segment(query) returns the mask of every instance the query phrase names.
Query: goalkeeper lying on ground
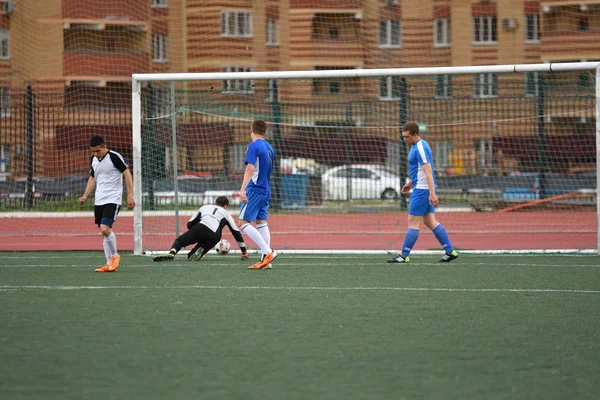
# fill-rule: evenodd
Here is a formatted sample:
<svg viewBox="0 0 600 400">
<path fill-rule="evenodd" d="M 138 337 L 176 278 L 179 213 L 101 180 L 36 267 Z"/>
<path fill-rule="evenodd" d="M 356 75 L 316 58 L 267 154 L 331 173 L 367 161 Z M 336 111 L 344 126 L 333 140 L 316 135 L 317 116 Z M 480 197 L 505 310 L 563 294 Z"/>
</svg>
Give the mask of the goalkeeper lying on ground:
<svg viewBox="0 0 600 400">
<path fill-rule="evenodd" d="M 188 253 L 188 259 L 192 261 L 196 261 L 200 259 L 221 240 L 222 233 L 222 229 L 227 226 L 236 240 L 242 252 L 241 260 L 249 260 L 250 257 L 247 251 L 242 234 L 234 220 L 226 209 L 230 203 L 226 196 L 219 196 L 215 201 L 215 205 L 205 205 L 199 208 L 187 224 L 188 231 L 184 233 L 175 239 L 168 254 L 153 257 L 153 261 L 157 262 L 174 260 L 175 256 L 182 248 L 192 244 L 197 243 L 195 247 Z"/>
</svg>

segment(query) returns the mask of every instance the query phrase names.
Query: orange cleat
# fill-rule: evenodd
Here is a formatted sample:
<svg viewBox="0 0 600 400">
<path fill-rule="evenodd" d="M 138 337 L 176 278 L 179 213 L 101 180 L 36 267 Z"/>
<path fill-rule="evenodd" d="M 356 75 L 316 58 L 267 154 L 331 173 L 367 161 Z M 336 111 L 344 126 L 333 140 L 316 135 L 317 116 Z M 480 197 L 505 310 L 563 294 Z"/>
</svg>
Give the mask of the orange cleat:
<svg viewBox="0 0 600 400">
<path fill-rule="evenodd" d="M 272 252 L 264 256 L 261 261 L 260 261 L 253 265 L 248 267 L 248 269 L 272 269 L 271 262 L 279 255 L 274 251 L 272 251 Z"/>
<path fill-rule="evenodd" d="M 117 269 L 119 265 L 120 260 L 120 256 L 118 255 L 116 256 L 111 256 L 109 266 L 109 272 L 115 272 Z"/>
<path fill-rule="evenodd" d="M 109 269 L 109 265 L 105 265 L 100 268 L 95 269 L 95 272 L 112 272 Z"/>
</svg>

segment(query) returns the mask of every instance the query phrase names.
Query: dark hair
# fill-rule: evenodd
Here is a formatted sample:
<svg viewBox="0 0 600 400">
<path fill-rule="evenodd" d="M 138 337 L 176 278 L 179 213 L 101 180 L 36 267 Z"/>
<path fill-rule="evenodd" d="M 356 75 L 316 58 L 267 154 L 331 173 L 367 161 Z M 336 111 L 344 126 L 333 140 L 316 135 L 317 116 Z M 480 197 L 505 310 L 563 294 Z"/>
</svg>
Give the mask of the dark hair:
<svg viewBox="0 0 600 400">
<path fill-rule="evenodd" d="M 105 145 L 105 141 L 103 137 L 99 136 L 95 136 L 90 139 L 90 147 L 103 146 Z"/>
<path fill-rule="evenodd" d="M 220 196 L 216 198 L 215 203 L 217 206 L 224 207 L 229 205 L 229 201 L 227 197 L 228 196 Z"/>
<path fill-rule="evenodd" d="M 412 134 L 419 134 L 419 127 L 417 123 L 413 122 L 408 122 L 410 123 L 407 123 L 403 126 L 402 131 L 405 132 L 407 131 Z"/>
<path fill-rule="evenodd" d="M 267 129 L 267 125 L 265 121 L 261 120 L 255 120 L 252 124 L 252 130 L 255 134 L 264 135 L 266 134 Z"/>
</svg>

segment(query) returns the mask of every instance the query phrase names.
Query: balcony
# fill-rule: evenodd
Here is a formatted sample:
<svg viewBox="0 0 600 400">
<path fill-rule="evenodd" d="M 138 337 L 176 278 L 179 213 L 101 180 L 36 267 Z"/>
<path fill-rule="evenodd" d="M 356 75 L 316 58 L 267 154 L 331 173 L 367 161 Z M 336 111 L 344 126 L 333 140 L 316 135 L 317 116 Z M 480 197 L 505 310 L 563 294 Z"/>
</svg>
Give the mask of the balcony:
<svg viewBox="0 0 600 400">
<path fill-rule="evenodd" d="M 150 19 L 151 2 L 147 0 L 105 0 L 101 1 L 97 0 L 62 0 L 62 19 L 87 20 L 97 20 L 146 21 Z"/>
<path fill-rule="evenodd" d="M 543 61 L 556 61 L 568 59 L 600 59 L 600 41 L 597 40 L 600 34 L 600 30 L 590 30 L 588 31 L 567 31 L 543 32 L 540 47 L 541 57 Z"/>
<path fill-rule="evenodd" d="M 149 72 L 150 68 L 150 58 L 148 52 L 116 53 L 90 52 L 73 52 L 65 51 L 63 54 L 63 74 L 66 78 L 75 77 L 126 77 L 130 78 L 133 73 Z"/>
</svg>

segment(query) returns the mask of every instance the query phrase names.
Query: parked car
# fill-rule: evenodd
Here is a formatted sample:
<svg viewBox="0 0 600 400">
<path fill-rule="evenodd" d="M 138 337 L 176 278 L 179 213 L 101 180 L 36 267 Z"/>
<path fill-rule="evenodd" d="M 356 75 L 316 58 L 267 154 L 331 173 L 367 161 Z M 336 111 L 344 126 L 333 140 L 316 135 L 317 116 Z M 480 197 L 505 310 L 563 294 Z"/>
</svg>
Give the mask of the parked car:
<svg viewBox="0 0 600 400">
<path fill-rule="evenodd" d="M 322 176 L 322 191 L 324 200 L 348 200 L 348 184 L 350 184 L 351 190 L 351 199 L 355 200 L 364 199 L 375 199 L 390 200 L 397 199 L 401 190 L 403 183 L 400 177 L 389 172 L 382 165 L 369 165 L 355 164 L 335 167 L 325 172 Z"/>
</svg>

